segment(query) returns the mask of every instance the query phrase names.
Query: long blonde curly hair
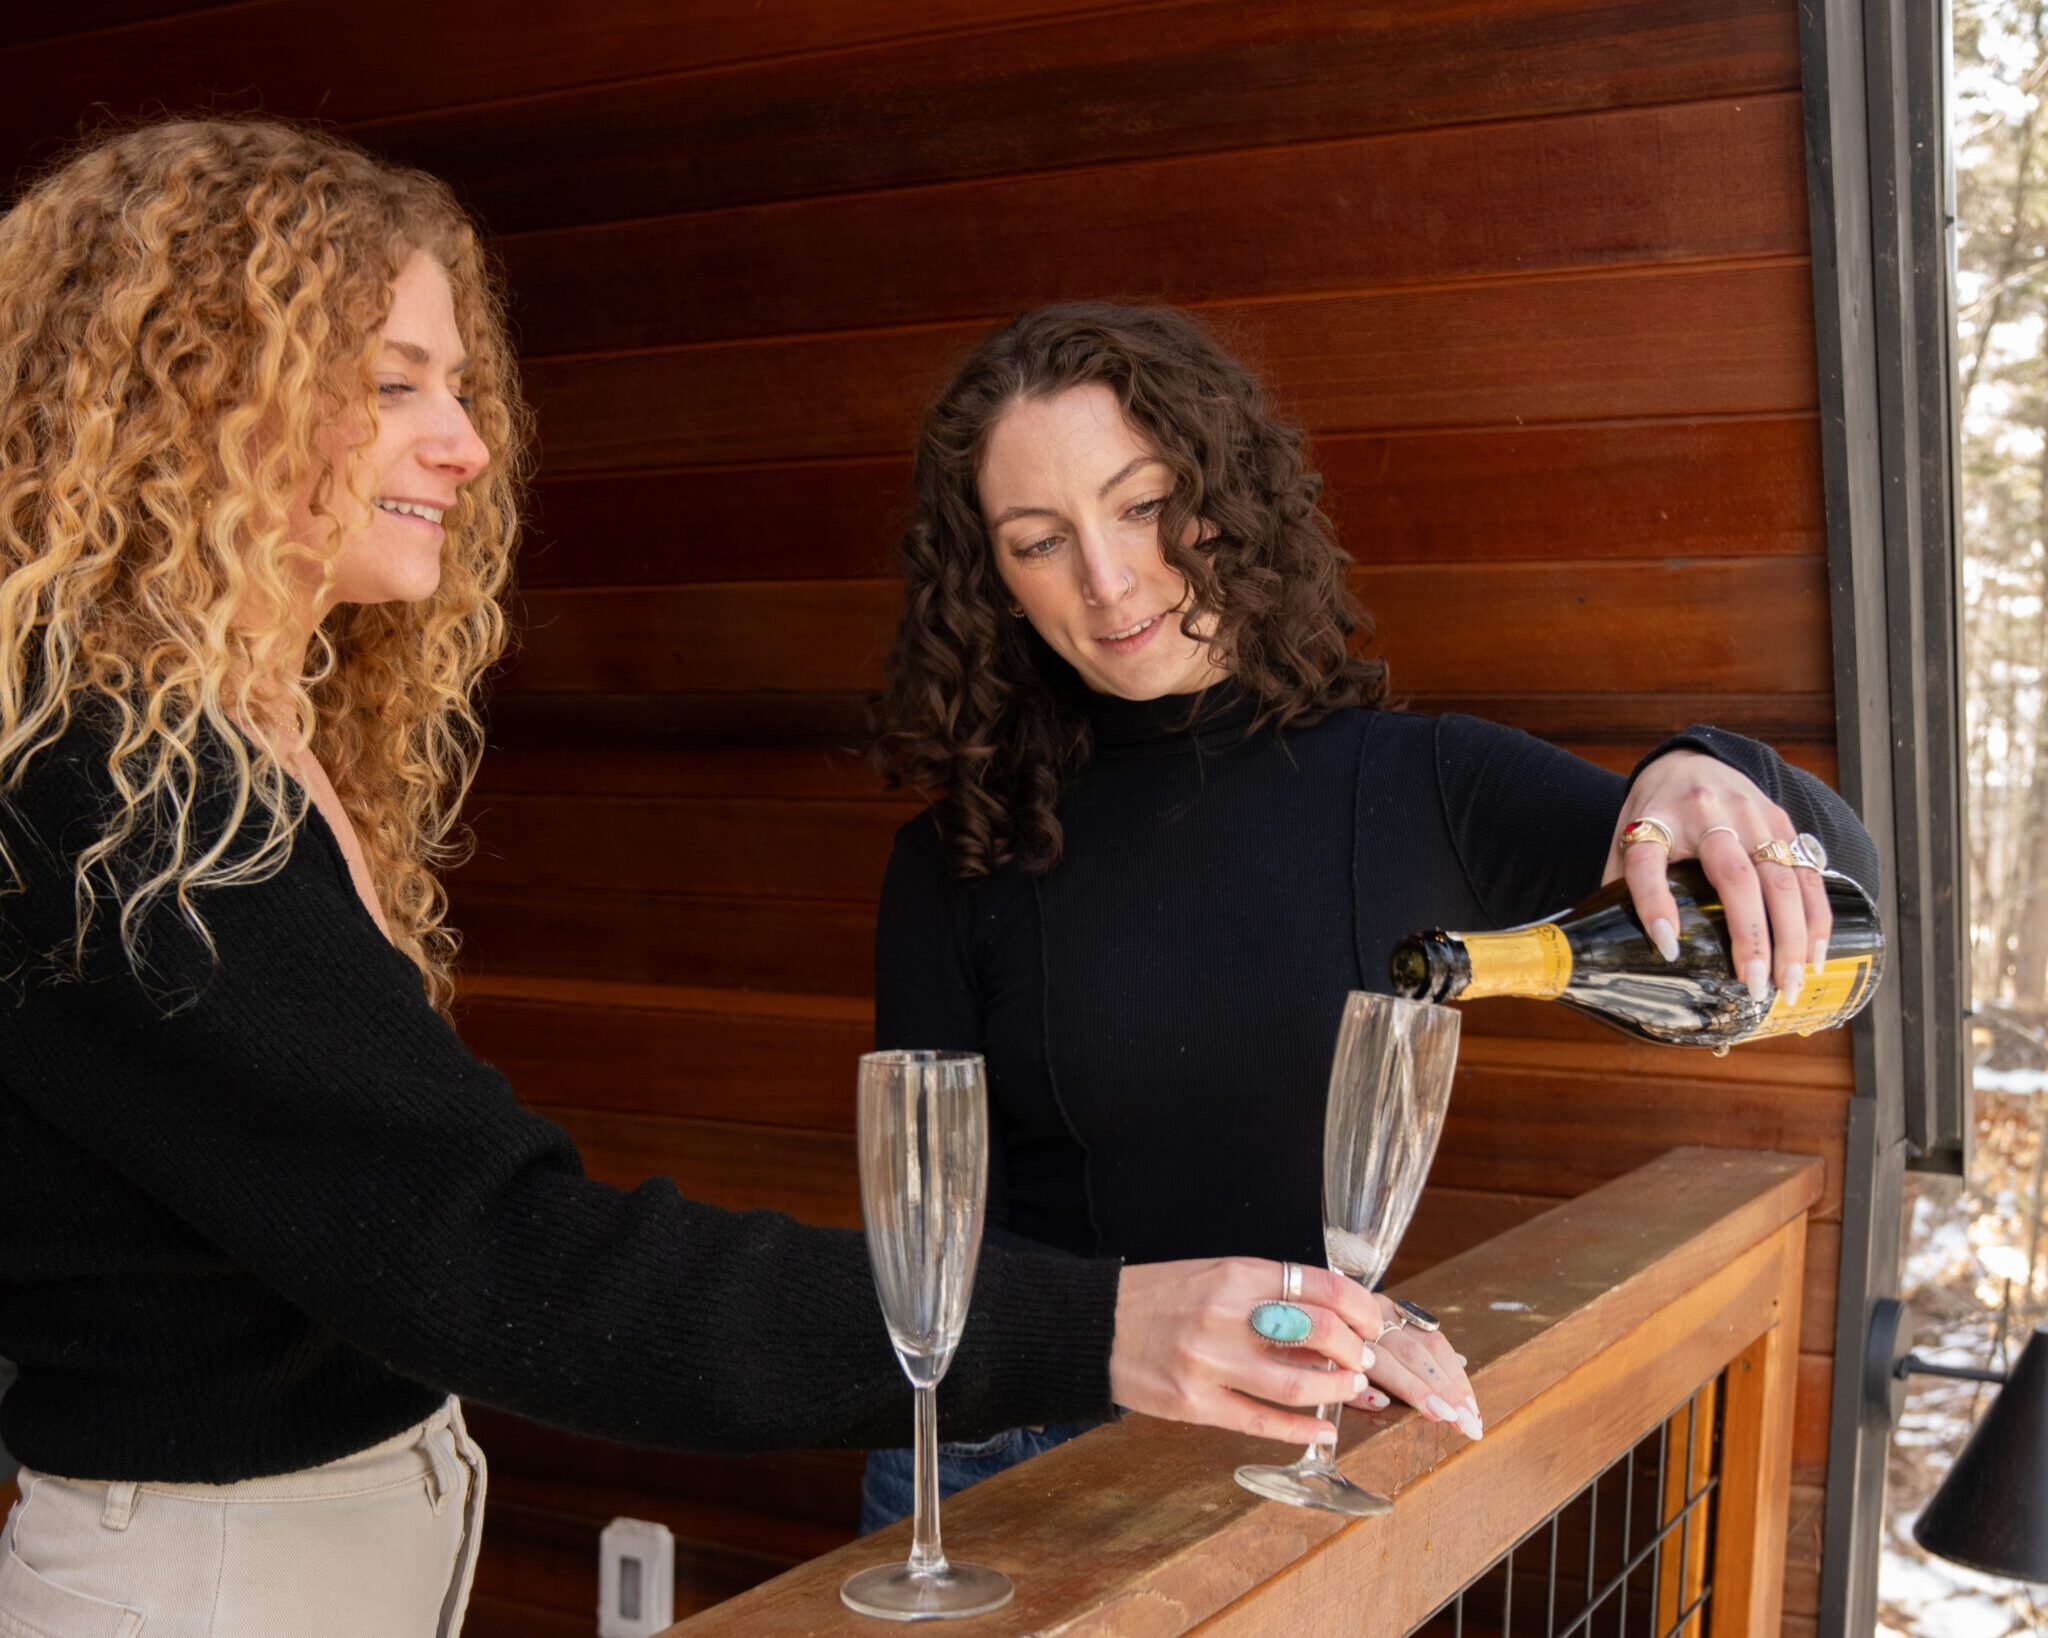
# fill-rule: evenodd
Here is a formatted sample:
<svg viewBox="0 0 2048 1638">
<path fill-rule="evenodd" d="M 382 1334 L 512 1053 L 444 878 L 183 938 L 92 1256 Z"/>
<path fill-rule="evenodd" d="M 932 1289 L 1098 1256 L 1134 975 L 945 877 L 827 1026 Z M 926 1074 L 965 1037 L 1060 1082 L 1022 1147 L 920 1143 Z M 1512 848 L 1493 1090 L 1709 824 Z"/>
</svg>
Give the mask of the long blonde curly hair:
<svg viewBox="0 0 2048 1638">
<path fill-rule="evenodd" d="M 0 801 L 83 707 L 110 727 L 106 759 L 119 807 L 74 863 L 78 960 L 100 901 L 117 902 L 122 943 L 139 973 L 144 919 L 167 902 L 205 939 L 195 891 L 261 880 L 283 867 L 307 801 L 284 763 L 305 746 L 324 764 L 360 837 L 393 942 L 420 967 L 430 999 L 446 1010 L 457 943 L 437 872 L 464 855 L 458 812 L 482 745 L 474 695 L 508 636 L 500 601 L 509 577 L 528 428 L 496 279 L 472 224 L 443 183 L 380 161 L 332 135 L 269 120 L 192 120 L 143 125 L 93 142 L 33 184 L 0 221 Z M 471 418 L 492 459 L 447 517 L 439 590 L 423 603 L 335 607 L 307 644 L 295 619 L 310 570 L 331 579 L 331 547 L 298 538 L 290 514 L 304 496 L 326 542 L 337 489 L 356 494 L 353 459 L 337 472 L 315 445 L 323 429 L 367 422 L 358 450 L 377 435 L 374 359 L 398 271 L 421 250 L 447 270 L 467 359 Z"/>
</svg>

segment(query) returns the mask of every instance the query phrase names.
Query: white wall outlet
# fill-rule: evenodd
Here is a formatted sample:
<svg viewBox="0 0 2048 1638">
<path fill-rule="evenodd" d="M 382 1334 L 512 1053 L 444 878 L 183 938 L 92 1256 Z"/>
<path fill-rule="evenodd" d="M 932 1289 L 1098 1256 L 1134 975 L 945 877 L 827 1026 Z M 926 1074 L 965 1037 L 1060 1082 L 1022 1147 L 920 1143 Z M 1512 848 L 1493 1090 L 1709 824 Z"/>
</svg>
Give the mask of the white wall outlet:
<svg viewBox="0 0 2048 1638">
<path fill-rule="evenodd" d="M 600 1535 L 598 1638 L 649 1638 L 674 1624 L 674 1536 L 664 1525 L 631 1518 L 615 1518 Z"/>
</svg>

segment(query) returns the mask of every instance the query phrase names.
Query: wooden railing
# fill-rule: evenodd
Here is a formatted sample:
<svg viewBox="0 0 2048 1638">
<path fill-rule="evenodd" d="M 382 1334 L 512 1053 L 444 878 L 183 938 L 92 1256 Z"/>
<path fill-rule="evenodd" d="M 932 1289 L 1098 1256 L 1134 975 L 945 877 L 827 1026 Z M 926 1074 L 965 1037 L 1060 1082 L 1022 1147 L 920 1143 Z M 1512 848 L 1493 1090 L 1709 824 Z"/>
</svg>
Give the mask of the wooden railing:
<svg viewBox="0 0 2048 1638">
<path fill-rule="evenodd" d="M 1718 1421 L 1715 1522 L 1663 1547 L 1678 1582 L 1661 1596 L 1660 1616 L 1710 1586 L 1713 1638 L 1768 1638 L 1778 1632 L 1806 1213 L 1821 1193 L 1822 1164 L 1806 1157 L 1683 1148 L 1428 1271 L 1398 1288 L 1438 1313 L 1463 1350 L 1488 1427 L 1482 1444 L 1406 1412 L 1347 1416 L 1339 1466 L 1358 1481 L 1397 1498 L 1391 1516 L 1357 1523 L 1252 1498 L 1230 1479 L 1238 1462 L 1273 1458 L 1269 1443 L 1131 1416 L 963 1493 L 943 1510 L 948 1553 L 1004 1569 L 1018 1586 L 1010 1607 L 959 1626 L 967 1632 L 1145 1638 L 1197 1631 L 1210 1638 L 1339 1633 L 1391 1638 L 1411 1632 L 1645 1437 L 1704 1406 Z M 876 1633 L 839 1604 L 838 1587 L 851 1571 L 905 1554 L 908 1523 L 820 1557 L 669 1630 L 675 1635 Z M 1670 1507 L 1684 1491 L 1705 1444 L 1688 1438 L 1685 1457 L 1659 1476 Z"/>
</svg>

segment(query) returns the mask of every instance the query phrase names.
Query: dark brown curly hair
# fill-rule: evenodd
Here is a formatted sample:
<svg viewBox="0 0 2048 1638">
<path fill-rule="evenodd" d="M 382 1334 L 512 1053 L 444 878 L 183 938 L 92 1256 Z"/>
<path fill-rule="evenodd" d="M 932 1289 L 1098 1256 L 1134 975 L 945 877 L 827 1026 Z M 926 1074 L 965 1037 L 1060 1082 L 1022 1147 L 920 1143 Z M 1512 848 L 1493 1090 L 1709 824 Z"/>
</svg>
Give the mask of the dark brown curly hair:
<svg viewBox="0 0 2048 1638">
<path fill-rule="evenodd" d="M 1260 382 L 1194 316 L 1171 308 L 1081 302 L 1032 310 L 982 342 L 927 413 L 915 454 L 913 514 L 899 547 L 906 597 L 877 710 L 872 756 L 892 786 L 910 785 L 934 800 L 955 875 L 972 879 L 1009 864 L 1034 873 L 1052 869 L 1063 850 L 1058 800 L 1086 765 L 1091 744 L 1080 679 L 1023 620 L 1011 617 L 980 504 L 979 473 L 991 431 L 1015 403 L 1097 383 L 1112 388 L 1130 424 L 1153 444 L 1175 476 L 1159 525 L 1163 558 L 1188 584 L 1181 629 L 1205 642 L 1258 706 L 1251 731 L 1308 725 L 1342 707 L 1386 704 L 1385 664 L 1351 653 L 1353 636 L 1370 637 L 1370 622 L 1345 583 L 1349 562 L 1318 504 L 1323 480 L 1306 463 L 1303 434 L 1270 418 Z"/>
</svg>

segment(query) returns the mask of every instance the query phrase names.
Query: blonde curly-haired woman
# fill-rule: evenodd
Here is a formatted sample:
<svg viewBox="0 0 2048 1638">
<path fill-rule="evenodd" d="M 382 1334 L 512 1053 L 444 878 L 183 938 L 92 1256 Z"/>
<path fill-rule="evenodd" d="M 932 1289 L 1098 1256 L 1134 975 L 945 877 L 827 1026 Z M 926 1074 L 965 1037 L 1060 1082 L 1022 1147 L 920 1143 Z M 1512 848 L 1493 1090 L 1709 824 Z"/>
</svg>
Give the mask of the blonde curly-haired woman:
<svg viewBox="0 0 2048 1638">
<path fill-rule="evenodd" d="M 164 122 L 98 142 L 47 175 L 0 222 L 0 1351 L 20 1368 L 0 1410 L 0 1437 L 26 1465 L 0 1550 L 0 1633 L 209 1635 L 452 1634 L 462 1623 L 486 1477 L 456 1394 L 616 1440 L 699 1449 L 894 1442 L 908 1407 L 855 1236 L 689 1203 L 662 1179 L 625 1193 L 583 1178 L 573 1145 L 462 1047 L 445 1019 L 454 946 L 435 872 L 455 851 L 457 810 L 480 748 L 475 688 L 500 651 L 526 414 L 479 239 L 444 187 L 323 135 L 272 122 Z M 949 1429 L 1102 1418 L 1114 1404 L 1303 1441 L 1331 1378 L 1259 1350 L 1244 1315 L 1281 1289 L 1277 1264 L 1242 1258 L 1136 1267 L 987 1250 L 950 1393 Z M 1357 1372 L 1378 1309 L 1352 1285 L 1310 1268 L 1302 1286 L 1319 1353 Z"/>
</svg>

